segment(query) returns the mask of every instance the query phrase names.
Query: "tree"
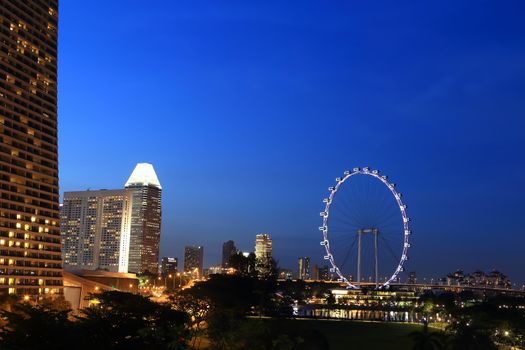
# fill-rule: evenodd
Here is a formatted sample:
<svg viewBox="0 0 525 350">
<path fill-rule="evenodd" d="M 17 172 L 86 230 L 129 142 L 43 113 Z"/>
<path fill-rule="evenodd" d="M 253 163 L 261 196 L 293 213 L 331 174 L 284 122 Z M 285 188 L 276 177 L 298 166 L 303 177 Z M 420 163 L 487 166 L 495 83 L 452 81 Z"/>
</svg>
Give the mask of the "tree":
<svg viewBox="0 0 525 350">
<path fill-rule="evenodd" d="M 409 334 L 414 342 L 413 350 L 439 350 L 444 348 L 444 342 L 443 335 L 437 332 L 430 332 L 427 323 L 425 323 L 422 331 L 416 331 Z"/>
<path fill-rule="evenodd" d="M 97 295 L 98 305 L 83 310 L 83 315 L 78 317 L 77 325 L 79 334 L 83 336 L 82 343 L 86 348 L 121 349 L 132 350 L 137 349 L 186 349 L 189 333 L 189 317 L 187 313 L 172 309 L 169 304 L 159 304 L 139 295 L 115 291 L 109 291 Z"/>
<path fill-rule="evenodd" d="M 451 350 L 496 350 L 497 347 L 492 340 L 487 329 L 484 329 L 464 319 L 453 323 L 446 329 L 450 334 L 448 345 Z"/>
<path fill-rule="evenodd" d="M 69 349 L 74 339 L 74 333 L 73 324 L 68 318 L 69 310 L 58 310 L 51 308 L 47 305 L 33 306 L 26 302 L 12 305 L 12 311 L 5 310 L 0 312 L 2 317 L 7 323 L 1 329 L 1 345 L 2 349 L 14 350 L 37 349 Z"/>
<path fill-rule="evenodd" d="M 177 310 L 188 313 L 191 321 L 189 329 L 190 333 L 190 343 L 194 346 L 202 334 L 205 321 L 208 317 L 211 308 L 209 300 L 204 296 L 193 295 L 190 290 L 179 293 L 171 297 L 172 307 Z"/>
</svg>

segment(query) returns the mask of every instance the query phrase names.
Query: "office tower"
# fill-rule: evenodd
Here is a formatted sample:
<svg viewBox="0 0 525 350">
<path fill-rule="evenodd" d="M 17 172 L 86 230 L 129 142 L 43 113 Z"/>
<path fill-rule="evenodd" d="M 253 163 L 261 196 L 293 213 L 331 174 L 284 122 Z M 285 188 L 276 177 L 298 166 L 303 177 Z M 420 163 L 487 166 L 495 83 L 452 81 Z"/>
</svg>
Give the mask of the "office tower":
<svg viewBox="0 0 525 350">
<path fill-rule="evenodd" d="M 203 246 L 185 246 L 184 263 L 184 271 L 190 273 L 194 274 L 198 274 L 198 277 L 201 277 L 203 273 Z"/>
<path fill-rule="evenodd" d="M 63 203 L 60 213 L 64 269 L 107 270 L 113 272 L 128 272 L 128 258 L 129 254 L 132 194 L 130 190 L 110 190 L 65 192 Z"/>
<path fill-rule="evenodd" d="M 171 257 L 163 257 L 161 261 L 161 274 L 165 276 L 171 274 L 176 273 L 178 269 L 178 262 L 177 258 Z"/>
<path fill-rule="evenodd" d="M 272 265 L 272 240 L 268 234 L 257 234 L 255 244 L 256 268 L 259 275 L 264 278 L 269 277 L 271 273 Z"/>
<path fill-rule="evenodd" d="M 39 1 L 1 0 L 0 6 L 0 179 L 2 183 L 0 193 L 0 293 L 20 294 L 62 293 L 62 272 L 59 221 L 58 168 L 57 145 L 57 44 L 58 0 Z"/>
<path fill-rule="evenodd" d="M 223 243 L 222 254 L 222 267 L 224 268 L 228 268 L 229 266 L 229 260 L 231 256 L 237 253 L 237 249 L 236 249 L 234 241 L 230 240 L 228 241 Z"/>
<path fill-rule="evenodd" d="M 310 258 L 308 257 L 302 257 L 298 258 L 298 279 L 306 280 L 311 278 L 310 271 Z"/>
<path fill-rule="evenodd" d="M 161 226 L 161 194 L 162 188 L 152 165 L 145 163 L 138 163 L 124 187 L 132 192 L 132 208 L 129 259 L 129 272 L 141 274 L 145 272 L 155 273 L 157 270 L 157 265 L 159 261 L 159 253 Z"/>
</svg>

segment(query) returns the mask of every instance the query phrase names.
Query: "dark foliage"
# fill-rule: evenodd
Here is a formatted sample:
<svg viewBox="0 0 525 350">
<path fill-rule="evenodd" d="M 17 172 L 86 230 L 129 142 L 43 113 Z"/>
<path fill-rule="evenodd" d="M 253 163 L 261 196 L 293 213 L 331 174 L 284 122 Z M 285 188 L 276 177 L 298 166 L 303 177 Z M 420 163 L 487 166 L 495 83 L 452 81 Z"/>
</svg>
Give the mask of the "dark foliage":
<svg viewBox="0 0 525 350">
<path fill-rule="evenodd" d="M 168 305 L 157 304 L 144 297 L 124 292 L 111 291 L 102 293 L 97 295 L 98 305 L 85 309 L 82 315 L 72 318 L 68 318 L 68 310 L 55 310 L 44 305 L 34 306 L 27 304 L 21 304 L 15 305 L 12 311 L 3 311 L 2 315 L 8 323 L 2 328 L 1 341 L 1 348 L 6 350 L 47 349 L 69 349 L 73 347 L 78 350 L 87 349 L 124 349 L 128 350 L 169 349 L 183 349 L 187 348 L 189 318 L 186 313 L 174 310 Z"/>
</svg>

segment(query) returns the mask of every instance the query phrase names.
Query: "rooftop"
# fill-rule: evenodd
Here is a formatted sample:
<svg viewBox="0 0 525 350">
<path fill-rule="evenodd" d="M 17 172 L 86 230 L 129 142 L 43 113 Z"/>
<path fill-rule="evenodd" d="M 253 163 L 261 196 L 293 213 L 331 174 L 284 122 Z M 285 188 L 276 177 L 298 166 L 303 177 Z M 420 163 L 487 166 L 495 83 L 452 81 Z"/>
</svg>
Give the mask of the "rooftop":
<svg viewBox="0 0 525 350">
<path fill-rule="evenodd" d="M 138 185 L 145 186 L 153 186 L 162 189 L 158 178 L 152 165 L 148 163 L 138 163 L 124 186 L 127 187 Z"/>
</svg>

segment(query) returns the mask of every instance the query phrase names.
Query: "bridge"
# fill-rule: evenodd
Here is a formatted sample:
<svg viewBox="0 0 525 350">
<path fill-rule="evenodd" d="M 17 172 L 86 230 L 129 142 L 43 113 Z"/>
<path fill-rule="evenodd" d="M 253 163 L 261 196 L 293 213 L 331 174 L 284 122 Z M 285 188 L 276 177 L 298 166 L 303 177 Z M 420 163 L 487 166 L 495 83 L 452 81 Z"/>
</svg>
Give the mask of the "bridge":
<svg viewBox="0 0 525 350">
<path fill-rule="evenodd" d="M 506 295 L 521 296 L 525 297 L 525 290 L 503 288 L 499 288 L 491 286 L 454 285 L 441 284 L 403 283 L 390 283 L 390 290 L 407 290 L 421 292 L 429 290 L 440 290 L 457 293 L 464 291 L 482 292 Z M 347 284 L 343 282 L 333 281 L 311 280 L 303 280 L 307 283 L 325 283 L 334 285 L 334 287 L 346 288 Z M 355 285 L 362 287 L 363 289 L 372 290 L 376 289 L 376 282 L 351 282 Z M 282 279 L 278 281 L 285 281 Z"/>
</svg>

